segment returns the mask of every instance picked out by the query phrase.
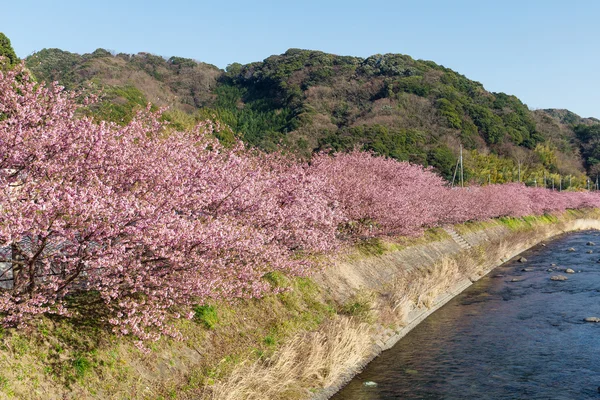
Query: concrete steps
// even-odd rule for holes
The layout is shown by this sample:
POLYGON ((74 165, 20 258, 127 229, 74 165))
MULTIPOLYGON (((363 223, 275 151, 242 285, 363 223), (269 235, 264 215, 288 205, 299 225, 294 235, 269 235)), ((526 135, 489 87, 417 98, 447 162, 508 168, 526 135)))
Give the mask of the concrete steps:
POLYGON ((465 250, 471 249, 472 247, 465 239, 450 226, 447 226, 443 228, 461 248, 465 250))

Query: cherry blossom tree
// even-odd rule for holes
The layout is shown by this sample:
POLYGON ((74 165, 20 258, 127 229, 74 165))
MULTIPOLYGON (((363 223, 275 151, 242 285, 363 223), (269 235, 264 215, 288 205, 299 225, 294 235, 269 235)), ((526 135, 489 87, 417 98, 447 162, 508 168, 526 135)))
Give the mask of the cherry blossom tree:
POLYGON ((237 144, 231 148, 222 147, 213 135, 222 128, 209 120, 186 132, 167 129, 157 113, 145 110, 124 127, 79 116, 77 94, 66 92, 56 84, 45 86, 32 81, 21 67, 0 74, 0 266, 0 277, 6 285, 0 291, 0 317, 5 325, 20 325, 40 314, 70 315, 69 296, 82 293, 106 309, 106 319, 120 334, 130 334, 142 340, 154 340, 162 334, 180 337, 168 318, 191 317, 190 305, 213 299, 227 300, 261 296, 274 290, 263 277, 274 270, 292 276, 306 275, 316 270, 314 255, 328 253, 363 236, 390 235, 417 235, 429 227, 504 216, 536 215, 573 208, 600 207, 600 196, 594 193, 559 192, 516 184, 451 188, 430 169, 361 152, 315 155, 309 165, 278 153, 266 154, 237 144))
POLYGON ((439 220, 444 208, 444 198, 449 194, 442 178, 430 170, 417 165, 376 156, 371 153, 357 151, 332 155, 321 154, 315 157, 312 164, 316 173, 325 176, 329 184, 334 190, 334 200, 338 201, 347 223, 357 223, 361 234, 412 235, 420 233, 423 227, 434 226, 439 220))
POLYGON ((321 194, 328 191, 324 179, 307 174, 306 166, 285 160, 282 156, 259 154, 248 151, 240 144, 232 149, 224 149, 211 135, 218 127, 206 122, 190 132, 167 132, 156 114, 145 111, 124 128, 108 123, 95 124, 88 118, 77 118, 74 97, 56 85, 45 88, 27 79, 15 80, 16 71, 0 75, 0 184, 2 188, 0 229, 1 261, 12 265, 4 274, 12 274, 12 287, 0 293, 0 307, 5 323, 20 323, 39 313, 69 314, 64 301, 71 292, 83 289, 95 293, 110 312, 110 322, 123 334, 130 333, 141 339, 155 339, 161 334, 178 335, 164 323, 170 309, 211 298, 257 297, 271 288, 261 277, 267 272, 281 271, 291 275, 306 274, 311 268, 310 258, 296 255, 333 249, 339 217, 334 204, 321 194))

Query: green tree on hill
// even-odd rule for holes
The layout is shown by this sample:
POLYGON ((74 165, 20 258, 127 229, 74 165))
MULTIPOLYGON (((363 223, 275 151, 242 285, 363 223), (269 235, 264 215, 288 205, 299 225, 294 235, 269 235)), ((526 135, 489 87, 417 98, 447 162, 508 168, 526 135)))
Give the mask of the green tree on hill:
POLYGON ((16 64, 19 60, 12 46, 9 38, 4 34, 0 31, 0 56, 5 58, 5 62, 8 66, 12 66, 16 64))
POLYGON ((585 165, 590 175, 594 175, 600 173, 600 125, 598 124, 589 126, 581 124, 574 127, 574 129, 576 136, 579 141, 581 154, 583 157, 585 165))

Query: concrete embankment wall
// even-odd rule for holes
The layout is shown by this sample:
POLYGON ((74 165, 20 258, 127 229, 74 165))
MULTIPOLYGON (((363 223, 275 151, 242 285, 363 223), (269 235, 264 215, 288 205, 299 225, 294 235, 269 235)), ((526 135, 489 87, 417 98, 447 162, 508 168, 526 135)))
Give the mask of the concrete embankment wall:
POLYGON ((479 229, 463 229, 448 227, 446 239, 409 247, 402 250, 380 255, 350 260, 340 260, 314 278, 323 290, 328 292, 340 304, 345 304, 360 296, 370 296, 372 303, 373 320, 369 322, 372 328, 364 331, 369 337, 371 345, 359 354, 347 355, 355 361, 330 377, 326 386, 310 396, 314 399, 327 399, 337 392, 381 352, 390 348, 428 316, 496 267, 534 246, 559 234, 579 230, 600 229, 600 221, 594 212, 576 214, 568 213, 551 222, 537 220, 515 227, 498 222, 482 224, 479 229), (417 292, 406 294, 415 288, 417 292))

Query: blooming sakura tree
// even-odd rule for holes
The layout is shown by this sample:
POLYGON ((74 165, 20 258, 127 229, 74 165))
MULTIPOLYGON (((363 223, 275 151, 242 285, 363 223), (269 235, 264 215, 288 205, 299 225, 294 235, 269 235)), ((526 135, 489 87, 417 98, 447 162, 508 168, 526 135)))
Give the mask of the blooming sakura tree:
POLYGON ((355 150, 348 154, 336 154, 332 156, 322 154, 315 156, 312 164, 316 174, 325 176, 329 184, 334 190, 334 200, 338 202, 347 222, 362 222, 363 234, 412 235, 420 233, 423 227, 434 226, 439 220, 445 206, 444 200, 450 194, 446 187, 442 178, 431 171, 420 166, 381 157, 376 157, 372 154, 355 150))
POLYGON ((95 292, 111 312, 110 322, 123 334, 130 333, 142 339, 156 339, 160 333, 178 335, 163 323, 169 309, 207 298, 256 297, 270 288, 261 278, 266 272, 279 271, 292 275, 306 274, 312 266, 308 259, 294 256, 300 250, 308 254, 333 248, 339 218, 333 204, 320 194, 328 191, 323 180, 307 173, 305 166, 288 162, 276 155, 253 154, 239 145, 233 149, 224 149, 211 136, 214 125, 204 123, 192 132, 166 132, 156 113, 144 112, 124 128, 105 123, 95 124, 88 118, 76 118, 74 97, 54 85, 46 89, 28 80, 15 81, 15 71, 0 76, 0 185, 2 189, 0 229, 0 244, 4 250, 1 261, 12 265, 13 287, 0 293, 0 307, 5 323, 21 323, 31 316, 42 313, 68 314, 63 301, 72 291, 82 289, 95 292))
POLYGON ((562 193, 515 184, 451 189, 429 169, 356 151, 346 154, 316 154, 309 165, 278 154, 266 154, 245 148, 241 143, 225 149, 212 135, 220 126, 206 121, 190 132, 168 131, 157 112, 143 111, 125 127, 78 117, 75 95, 65 92, 55 84, 46 88, 31 81, 21 68, 0 74, 0 262, 7 267, 0 269, 0 279, 10 278, 10 286, 0 290, 0 314, 5 325, 18 325, 41 313, 71 314, 66 299, 75 292, 87 292, 107 310, 108 320, 117 332, 150 341, 164 334, 180 336, 167 321, 168 317, 188 316, 189 305, 208 300, 260 296, 272 290, 262 276, 275 270, 292 276, 305 275, 315 270, 311 255, 335 250, 343 241, 364 235, 416 235, 427 227, 502 216, 522 216, 575 208, 600 206, 600 197, 591 193, 562 193))

